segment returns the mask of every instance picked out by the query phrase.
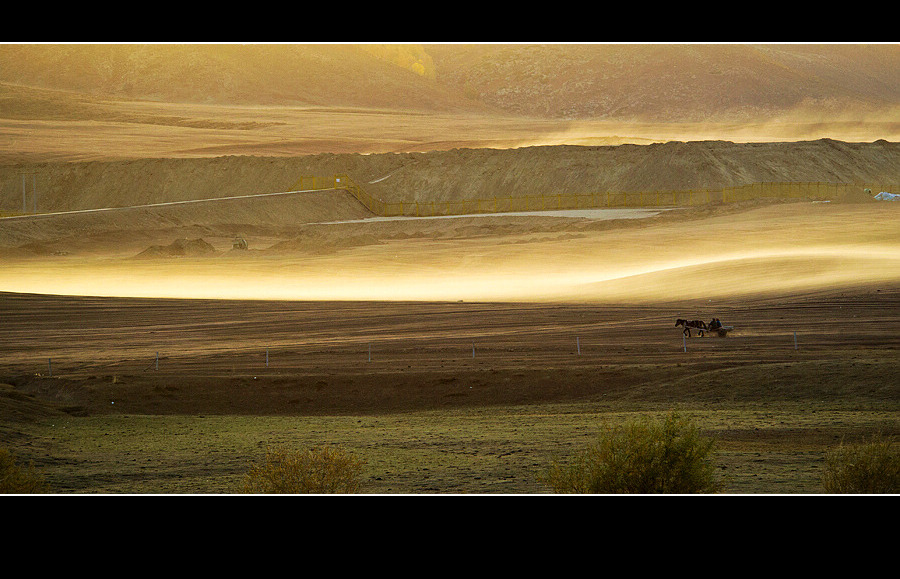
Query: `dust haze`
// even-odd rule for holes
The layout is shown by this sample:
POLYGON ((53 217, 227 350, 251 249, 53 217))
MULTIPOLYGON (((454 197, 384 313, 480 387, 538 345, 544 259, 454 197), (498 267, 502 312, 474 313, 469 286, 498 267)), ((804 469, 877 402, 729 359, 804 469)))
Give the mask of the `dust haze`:
POLYGON ((0 211, 11 219, 0 221, 0 291, 75 295, 307 300, 626 301, 696 299, 898 282, 897 204, 872 202, 859 190, 854 203, 816 203, 808 199, 768 206, 698 208, 670 207, 629 220, 610 210, 587 217, 485 215, 466 219, 406 220, 403 226, 384 222, 341 192, 317 193, 278 205, 263 199, 151 210, 148 205, 292 191, 302 174, 348 173, 370 193, 386 200, 422 202, 589 191, 711 189, 764 181, 900 182, 895 142, 900 136, 895 72, 896 46, 584 46, 580 45, 520 46, 152 46, 4 45, 0 94, 6 103, 0 119, 0 211), (150 247, 166 247, 178 239, 199 239, 216 250, 206 255, 147 255, 150 247), (242 235, 250 241, 250 251, 234 252, 231 241, 242 235), (688 72, 683 76, 659 73, 675 63, 688 72), (32 201, 43 216, 29 216, 32 201), (514 150, 522 155, 513 159, 499 153, 514 150), (627 80, 634 93, 618 89, 627 80))
POLYGON ((367 243, 331 251, 285 250, 277 243, 244 253, 226 247, 229 239, 220 239, 220 250, 211 255, 138 259, 137 246, 127 254, 63 255, 9 261, 0 273, 6 291, 71 295, 301 300, 566 301, 656 301, 753 296, 875 284, 894 284, 900 280, 900 234, 897 227, 898 209, 895 205, 869 206, 795 203, 761 208, 683 223, 674 208, 660 217, 629 220, 629 225, 592 230, 601 221, 554 218, 562 222, 546 233, 512 232, 503 223, 504 217, 480 217, 480 235, 451 230, 453 219, 420 220, 442 222, 447 239, 391 239, 390 222, 356 223, 357 231, 368 232, 367 243))

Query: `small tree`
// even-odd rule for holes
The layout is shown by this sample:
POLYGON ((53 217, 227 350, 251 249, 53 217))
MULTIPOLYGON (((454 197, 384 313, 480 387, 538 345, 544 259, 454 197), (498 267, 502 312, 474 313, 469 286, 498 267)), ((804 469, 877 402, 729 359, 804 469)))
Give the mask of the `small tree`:
POLYGON ((341 448, 326 447, 313 447, 304 451, 291 451, 283 448, 267 449, 265 464, 251 466, 244 483, 243 492, 248 493, 283 494, 351 494, 357 492, 360 485, 359 478, 364 462, 349 452, 341 448))
POLYGON ((553 462, 543 480, 557 493, 582 493, 605 494, 626 493, 677 494, 717 492, 721 485, 715 480, 712 455, 715 450, 715 440, 700 436, 698 427, 691 421, 672 412, 661 422, 646 419, 609 429, 600 435, 598 441, 576 456, 569 465, 553 462))
POLYGON ((14 456, 5 448, 0 448, 0 494, 32 494, 49 492, 49 487, 42 476, 35 472, 32 463, 24 469, 18 465, 14 456))
POLYGON ((823 486, 826 493, 833 494, 877 494, 886 493, 891 494, 900 492, 900 446, 881 435, 876 435, 867 443, 848 445, 842 444, 826 453, 825 469, 823 476, 823 486))

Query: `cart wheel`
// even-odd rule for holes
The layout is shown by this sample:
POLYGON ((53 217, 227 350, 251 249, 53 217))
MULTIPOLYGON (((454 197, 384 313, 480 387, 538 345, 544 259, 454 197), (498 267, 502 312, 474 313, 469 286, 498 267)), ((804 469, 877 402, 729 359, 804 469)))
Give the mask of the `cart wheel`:
POLYGON ((723 337, 723 338, 727 336, 727 330, 719 330, 718 333, 719 337, 723 337))

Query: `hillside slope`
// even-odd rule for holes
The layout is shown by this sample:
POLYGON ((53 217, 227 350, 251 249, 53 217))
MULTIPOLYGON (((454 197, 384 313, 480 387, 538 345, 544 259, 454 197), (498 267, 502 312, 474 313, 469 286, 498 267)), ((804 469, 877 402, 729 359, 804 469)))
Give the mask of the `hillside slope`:
POLYGON ((580 118, 652 119, 660 121, 748 120, 801 111, 816 118, 833 118, 844 113, 895 109, 900 102, 900 45, 788 45, 716 44, 577 45, 474 45, 428 46, 438 69, 440 82, 477 100, 506 111, 531 116, 580 118))
POLYGON ((114 98, 216 104, 405 108, 435 111, 472 108, 474 103, 456 97, 418 74, 377 56, 361 45, 254 45, 156 44, 0 45, 0 83, 67 90, 77 94, 114 98))
POLYGON ((894 44, 830 45, 577 44, 523 45, 470 44, 377 46, 343 45, 19 45, 0 45, 0 83, 67 90, 86 95, 157 101, 247 105, 344 106, 430 111, 493 110, 524 116, 582 119, 652 119, 661 121, 750 120, 801 111, 819 118, 889 112, 900 106, 900 46, 894 44))
MULTIPOLYGON (((347 174, 368 193, 385 201, 439 201, 565 193, 661 191, 709 189, 763 182, 814 182, 900 184, 900 144, 887 142, 849 143, 825 139, 792 143, 673 142, 643 146, 629 145, 602 147, 568 146, 527 147, 516 149, 458 149, 425 153, 351 154, 325 154, 295 157, 230 156, 205 159, 150 159, 110 162, 44 163, 23 167, 36 175, 25 184, 28 213, 33 210, 33 187, 37 187, 39 212, 105 208, 298 190, 301 176, 347 174)), ((0 166, 0 211, 21 212, 23 204, 21 166, 0 166)))

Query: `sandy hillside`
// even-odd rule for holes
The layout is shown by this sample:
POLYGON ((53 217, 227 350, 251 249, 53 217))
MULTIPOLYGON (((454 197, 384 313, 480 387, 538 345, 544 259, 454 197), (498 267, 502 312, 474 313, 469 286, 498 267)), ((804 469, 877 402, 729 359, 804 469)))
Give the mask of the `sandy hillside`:
POLYGON ((895 44, 825 45, 398 45, 34 45, 0 44, 0 128, 8 139, 0 142, 0 163, 5 165, 51 161, 216 157, 231 155, 292 156, 326 153, 420 152, 461 148, 504 148, 559 144, 592 145, 642 144, 700 140, 763 142, 832 139, 851 142, 900 141, 898 69, 900 50, 895 44))
POLYGON ((883 140, 867 143, 822 140, 778 143, 742 143, 711 141, 609 146, 539 146, 510 149, 457 149, 423 153, 325 154, 288 157, 240 156, 188 159, 137 159, 129 161, 54 162, 0 167, 0 212, 33 212, 36 192, 38 212, 80 210, 294 191, 301 187, 301 176, 346 174, 371 196, 386 201, 423 202, 605 192, 641 192, 701 190, 768 182, 826 182, 888 186, 900 184, 900 144, 883 140), (23 200, 23 171, 30 173, 25 179, 23 200))
POLYGON ((0 229, 0 251, 10 255, 27 253, 29 248, 50 247, 57 252, 74 252, 90 246, 100 253, 112 251, 116 254, 132 251, 148 240, 163 241, 174 232, 183 231, 185 235, 202 235, 218 237, 254 236, 288 235, 302 224, 373 217, 371 213, 344 189, 298 193, 253 195, 205 201, 178 201, 128 207, 62 212, 14 217, 4 220, 0 229))
MULTIPOLYGON (((358 107, 439 112, 454 111, 503 113, 534 118, 652 120, 667 122, 725 120, 751 122, 756 118, 773 118, 797 109, 820 118, 823 108, 833 120, 845 113, 885 111, 897 106, 899 47, 895 44, 725 44, 548 44, 364 45, 360 44, 130 45, 7 45, 0 46, 0 82, 120 99, 229 105, 358 107)), ((16 113, 29 112, 20 105, 16 113)))

